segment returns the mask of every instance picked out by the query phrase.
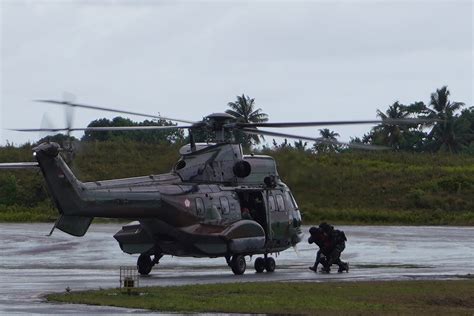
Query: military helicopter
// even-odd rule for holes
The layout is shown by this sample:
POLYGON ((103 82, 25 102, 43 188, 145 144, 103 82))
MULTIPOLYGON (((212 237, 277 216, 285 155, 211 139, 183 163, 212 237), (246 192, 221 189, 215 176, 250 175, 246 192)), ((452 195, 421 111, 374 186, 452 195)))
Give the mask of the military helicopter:
POLYGON ((228 113, 215 113, 208 115, 201 121, 191 121, 63 101, 39 100, 48 103, 60 104, 72 108, 83 108, 169 120, 189 125, 133 127, 102 127, 72 128, 70 120, 66 129, 14 129, 27 132, 40 131, 107 131, 147 129, 188 129, 191 142, 180 149, 180 157, 169 173, 103 181, 81 182, 72 172, 61 155, 62 148, 56 143, 42 143, 33 149, 36 162, 12 163, 1 163, 0 169, 39 168, 44 176, 47 187, 60 214, 50 233, 56 228, 73 236, 84 236, 94 217, 131 219, 136 220, 124 226, 114 236, 123 252, 130 254, 139 254, 136 267, 141 275, 148 275, 164 255, 187 257, 224 257, 233 274, 240 275, 246 271, 246 256, 258 256, 254 261, 255 272, 272 272, 277 268, 273 255, 296 245, 302 240, 303 234, 301 227, 302 222, 300 210, 289 188, 279 177, 275 161, 272 157, 263 155, 244 155, 241 144, 235 142, 231 134, 237 130, 247 134, 283 137, 376 150, 385 148, 360 144, 348 144, 326 139, 301 136, 257 129, 263 127, 281 128, 290 127, 354 124, 394 124, 421 123, 418 119, 319 122, 243 123, 228 113), (203 129, 215 133, 215 143, 198 143, 194 141, 193 133, 203 129))

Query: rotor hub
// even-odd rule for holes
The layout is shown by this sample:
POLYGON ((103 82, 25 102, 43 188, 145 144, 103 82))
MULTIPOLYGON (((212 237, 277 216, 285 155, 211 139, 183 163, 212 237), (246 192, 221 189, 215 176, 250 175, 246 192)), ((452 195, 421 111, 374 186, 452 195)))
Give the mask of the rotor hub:
POLYGON ((208 127, 213 131, 221 131, 224 127, 224 125, 234 122, 236 119, 235 117, 227 113, 213 113, 203 118, 203 122, 205 122, 208 127))

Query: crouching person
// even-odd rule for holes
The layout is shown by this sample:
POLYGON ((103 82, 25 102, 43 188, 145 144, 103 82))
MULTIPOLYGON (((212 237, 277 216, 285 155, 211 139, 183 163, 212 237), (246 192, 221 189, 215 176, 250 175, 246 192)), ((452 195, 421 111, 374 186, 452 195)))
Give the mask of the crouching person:
POLYGON ((319 248, 316 256, 316 260, 313 266, 309 267, 310 270, 317 272, 317 266, 321 263, 323 267, 321 271, 329 274, 332 264, 337 264, 339 268, 337 272, 349 271, 349 264, 341 260, 340 257, 345 248, 345 243, 347 239, 344 232, 340 230, 335 230, 333 226, 332 226, 324 222, 317 227, 311 227, 309 231, 311 236, 308 240, 309 244, 315 243, 319 248))

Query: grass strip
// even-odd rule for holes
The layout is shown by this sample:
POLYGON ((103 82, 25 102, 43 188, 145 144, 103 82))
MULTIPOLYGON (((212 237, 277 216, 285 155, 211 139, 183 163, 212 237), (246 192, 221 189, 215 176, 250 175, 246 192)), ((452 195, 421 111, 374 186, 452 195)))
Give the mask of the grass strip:
POLYGON ((119 289, 115 289, 51 294, 46 297, 50 301, 147 309, 156 311, 179 312, 263 313, 272 314, 298 314, 305 315, 321 313, 340 314, 447 314, 473 315, 474 311, 474 280, 455 280, 453 281, 401 281, 377 282, 283 283, 279 282, 218 284, 162 287, 146 287, 137 289, 135 295, 128 295, 119 289))

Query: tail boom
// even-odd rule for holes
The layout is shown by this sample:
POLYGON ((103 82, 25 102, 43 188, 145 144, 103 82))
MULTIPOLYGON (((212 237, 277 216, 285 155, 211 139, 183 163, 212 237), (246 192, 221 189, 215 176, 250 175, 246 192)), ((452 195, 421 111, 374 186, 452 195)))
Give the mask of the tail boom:
POLYGON ((177 215, 169 209, 167 203, 163 203, 161 194, 157 189, 141 190, 134 190, 130 187, 112 188, 107 186, 92 189, 90 185, 82 182, 77 179, 59 154, 59 145, 52 143, 44 143, 35 148, 35 155, 40 169, 45 179, 48 189, 61 216, 57 222, 56 227, 75 236, 82 236, 87 230, 94 217, 117 218, 128 218, 132 219, 160 217, 172 223, 177 215))

